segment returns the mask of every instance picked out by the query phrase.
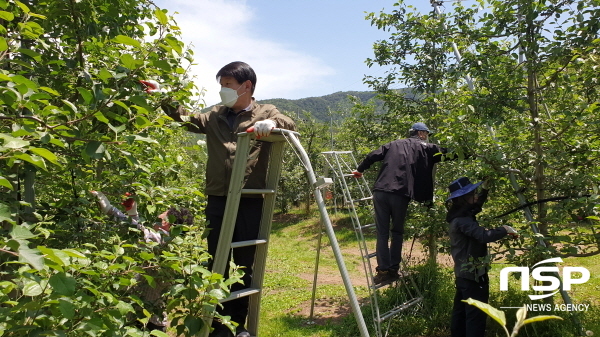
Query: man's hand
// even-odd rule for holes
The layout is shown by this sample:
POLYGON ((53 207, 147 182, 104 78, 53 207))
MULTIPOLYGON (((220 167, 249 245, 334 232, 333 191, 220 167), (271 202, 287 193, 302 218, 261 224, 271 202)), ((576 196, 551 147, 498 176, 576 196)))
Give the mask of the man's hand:
POLYGON ((513 238, 517 238, 519 236, 517 231, 512 227, 507 225, 503 225, 507 232, 507 234, 511 235, 513 238))
MULTIPOLYGON (((123 207, 124 205, 127 215, 132 216, 137 216, 138 214, 137 208, 137 204, 134 198, 130 197, 128 199, 124 200, 121 204, 123 207)), ((129 196, 129 193, 126 193, 127 196, 129 196)))
POLYGON ((361 178, 363 175, 363 173, 357 171, 353 171, 352 173, 355 179, 356 178, 361 178))
POLYGON ((145 92, 149 94, 167 92, 163 89, 161 89, 161 84, 154 80, 141 80, 139 81, 145 88, 145 92))
POLYGON ((276 127, 276 123, 272 120, 268 119, 260 121, 259 121, 254 124, 254 134, 255 134, 257 138, 269 136, 272 130, 276 127))
POLYGON ((99 191, 90 191, 92 195, 96 196, 98 198, 97 203, 102 213, 110 216, 114 215, 117 210, 114 207, 103 193, 99 191))

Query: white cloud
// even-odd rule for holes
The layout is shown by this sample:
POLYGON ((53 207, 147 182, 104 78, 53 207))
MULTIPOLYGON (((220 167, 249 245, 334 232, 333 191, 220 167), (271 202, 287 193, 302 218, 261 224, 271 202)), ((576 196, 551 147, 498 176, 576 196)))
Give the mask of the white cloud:
POLYGON ((174 17, 182 32, 182 39, 184 43, 193 45, 195 64, 192 68, 192 73, 197 76, 196 84, 207 89, 205 99, 208 106, 219 102, 218 92, 220 87, 216 82, 215 75, 222 66, 233 61, 243 61, 251 65, 257 74, 257 87, 255 95, 258 99, 279 98, 300 98, 312 95, 314 88, 326 86, 325 78, 334 74, 334 69, 327 65, 321 60, 293 49, 288 46, 261 37, 253 27, 258 24, 253 10, 245 1, 235 0, 164 0, 156 2, 159 6, 168 10, 170 14, 178 12, 174 17))

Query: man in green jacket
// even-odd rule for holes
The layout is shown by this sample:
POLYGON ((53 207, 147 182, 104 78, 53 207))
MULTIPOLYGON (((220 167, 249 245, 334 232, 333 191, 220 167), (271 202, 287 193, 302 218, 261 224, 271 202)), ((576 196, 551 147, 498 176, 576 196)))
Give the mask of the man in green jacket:
MULTIPOLYGON (((258 104, 253 96, 256 85, 256 74, 250 66, 243 62, 232 62, 220 69, 216 77, 221 86, 220 94, 223 105, 217 105, 209 112, 188 116, 184 108, 163 104, 162 109, 174 120, 185 123, 188 131, 206 134, 206 143, 208 154, 206 173, 206 193, 208 200, 205 212, 209 230, 208 241, 208 252, 213 256, 216 252, 232 170, 232 166, 236 151, 237 133, 244 132, 253 125, 257 137, 268 136, 273 128, 295 130, 295 124, 292 119, 279 112, 275 106, 270 104, 258 104)), ((241 198, 233 237, 233 241, 253 240, 257 238, 262 214, 263 198, 259 195, 241 198)), ((251 149, 246 172, 246 182, 243 188, 252 189, 265 189, 270 146, 269 142, 257 142, 251 149)), ((248 296, 225 303, 220 312, 239 324, 235 337, 250 337, 244 326, 248 311, 248 296)), ((250 286, 255 252, 254 246, 233 249, 233 260, 237 265, 245 267, 244 285, 236 284, 231 287, 233 292, 250 286)), ((231 332, 223 325, 214 320, 211 337, 231 337, 231 332)))

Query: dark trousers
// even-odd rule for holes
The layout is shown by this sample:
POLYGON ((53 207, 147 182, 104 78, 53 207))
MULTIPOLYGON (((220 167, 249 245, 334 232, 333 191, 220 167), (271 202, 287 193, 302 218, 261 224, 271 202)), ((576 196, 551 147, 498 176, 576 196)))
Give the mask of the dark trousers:
MULTIPOLYGON (((232 242, 257 239, 259 231, 262 214, 263 198, 241 198, 235 225, 232 242)), ((213 257, 217 248, 221 227, 224 215, 227 197, 223 196, 208 196, 207 206, 205 212, 209 230, 208 239, 208 251, 213 257)), ((249 287, 251 283, 252 269, 255 257, 256 246, 249 246, 233 249, 233 260, 236 265, 246 267, 242 269, 245 273, 242 279, 244 284, 236 283, 232 285, 231 291, 236 291, 249 287)), ((248 313, 249 297, 243 297, 238 299, 223 303, 223 309, 219 309, 219 313, 228 316, 240 325, 245 325, 246 318, 248 313)), ((228 277, 228 267, 224 276, 228 277)), ((231 259, 231 253, 228 260, 231 259)))
POLYGON ((451 337, 483 337, 485 334, 487 316, 483 311, 476 307, 461 301, 470 298, 487 303, 489 299, 489 278, 487 274, 480 277, 479 281, 470 280, 465 278, 457 277, 455 283, 456 287, 456 291, 453 308, 451 324, 451 337))
POLYGON ((386 192, 374 191, 373 196, 377 234, 376 246, 377 270, 399 270, 401 259, 405 219, 407 214, 407 210, 410 199, 409 197, 386 192))

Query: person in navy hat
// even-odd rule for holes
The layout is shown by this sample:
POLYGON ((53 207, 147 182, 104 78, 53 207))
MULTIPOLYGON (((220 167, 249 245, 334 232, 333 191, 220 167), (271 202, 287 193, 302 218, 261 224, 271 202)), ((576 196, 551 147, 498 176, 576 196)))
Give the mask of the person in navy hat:
POLYGON ((368 154, 353 173, 356 178, 362 177, 362 173, 376 162, 383 161, 373 188, 373 199, 377 232, 376 255, 377 261, 376 274, 373 280, 375 285, 389 283, 398 279, 401 259, 404 227, 408 206, 411 200, 432 204, 434 188, 433 175, 434 164, 449 158, 444 156, 448 150, 435 144, 427 142, 430 131, 425 123, 419 122, 412 125, 408 138, 396 140, 386 144, 368 154))
POLYGON ((461 177, 452 182, 449 186, 450 195, 446 201, 448 209, 446 219, 449 224, 449 232, 451 247, 451 254, 454 261, 455 284, 456 288, 451 323, 451 337, 483 337, 486 329, 486 314, 478 308, 461 301, 471 298, 487 303, 489 299, 489 278, 487 272, 489 268, 489 264, 486 260, 488 253, 487 243, 497 241, 509 235, 516 237, 518 232, 511 227, 506 225, 491 229, 487 229, 479 225, 476 216, 482 209, 488 195, 487 181, 474 184, 466 177, 461 177), (481 185, 481 192, 476 193, 481 185))

